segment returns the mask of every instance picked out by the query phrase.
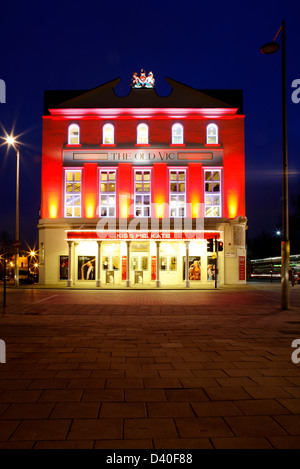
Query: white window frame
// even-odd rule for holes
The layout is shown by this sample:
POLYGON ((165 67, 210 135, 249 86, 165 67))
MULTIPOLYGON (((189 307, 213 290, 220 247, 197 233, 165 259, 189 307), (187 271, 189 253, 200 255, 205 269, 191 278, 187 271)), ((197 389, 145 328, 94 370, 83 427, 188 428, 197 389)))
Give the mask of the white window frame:
POLYGON ((80 128, 78 124, 72 123, 74 124, 70 124, 68 128, 68 144, 71 145, 80 145, 80 128), (71 133, 73 129, 76 129, 78 132, 78 141, 74 143, 75 142, 71 142, 72 137, 71 133))
POLYGON ((133 176, 134 180, 133 182, 134 186, 134 217, 149 218, 151 217, 151 199, 152 177, 152 172, 151 168, 134 168, 133 176), (138 183, 141 182, 142 184, 143 189, 144 187, 144 183, 149 183, 150 185, 150 190, 148 191, 136 191, 136 183, 138 183), (150 177, 149 181, 144 181, 144 175, 145 171, 150 173, 150 177), (139 172, 143 173, 142 174, 142 180, 137 182, 136 177, 136 173, 138 173, 139 172), (142 203, 137 205, 136 201, 138 196, 140 196, 142 201, 142 203), (149 213, 148 215, 144 215, 144 211, 145 209, 149 209, 149 213), (137 210, 141 210, 142 211, 142 215, 137 215, 137 210), (145 197, 149 197, 149 203, 145 203, 145 197))
MULTIPOLYGON (((114 218, 116 217, 117 205, 117 169, 115 168, 100 168, 99 173, 99 217, 102 218, 114 218), (101 191, 101 184, 106 182, 102 181, 101 176, 102 173, 111 173, 109 172, 113 172, 115 173, 115 177, 114 181, 111 182, 115 184, 115 190, 110 192, 109 190, 105 191, 101 191), (101 203, 101 196, 105 196, 108 198, 108 202, 104 204, 101 203), (114 200, 115 200, 114 204, 110 204, 109 201, 109 196, 114 196, 114 200), (107 212, 107 215, 102 215, 102 208, 106 208, 107 212), (110 208, 114 208, 114 213, 113 215, 109 215, 110 208)), ((108 185, 107 189, 109 189, 109 179, 105 180, 108 185)))
POLYGON ((138 145, 149 144, 149 128, 147 124, 145 123, 140 123, 137 127, 137 138, 136 142, 138 145), (146 141, 140 141, 141 137, 141 129, 144 128, 146 129, 146 141))
POLYGON ((102 131, 102 144, 105 145, 113 145, 115 142, 115 132, 114 125, 110 123, 108 123, 104 125, 102 131), (105 141, 107 132, 112 132, 112 142, 107 142, 105 141))
POLYGON ((182 124, 178 123, 174 123, 172 126, 172 144, 183 144, 184 142, 184 128, 182 124), (174 135, 176 128, 180 128, 180 136, 178 136, 174 135), (180 138, 180 142, 176 142, 175 140, 176 138, 180 138))
POLYGON ((65 218, 81 218, 81 213, 82 209, 81 205, 82 201, 81 194, 82 196, 82 169, 68 168, 64 170, 64 212, 65 218), (74 190, 76 182, 74 178, 74 173, 80 173, 80 180, 76 183, 80 182, 80 191, 76 191, 74 190), (73 184, 73 191, 67 191, 67 184, 71 183, 73 184), (67 181, 67 174, 72 172, 73 176, 72 181, 67 181), (75 209, 79 207, 79 215, 75 215, 75 209), (71 207, 72 215, 66 214, 71 207), (70 197, 71 204, 67 202, 70 197), (79 204, 74 202, 79 199, 79 204))
POLYGON ((212 123, 211 123, 207 125, 206 130, 206 144, 218 144, 219 142, 219 136, 218 127, 216 124, 212 123), (210 129, 214 129, 214 131, 215 131, 213 135, 209 135, 209 131, 210 129), (209 139, 215 139, 215 141, 213 142, 209 142, 209 139))
POLYGON ((169 168, 169 214, 170 218, 184 218, 186 215, 186 202, 187 180, 187 168, 169 168), (178 184, 183 182, 185 185, 185 189, 184 193, 178 190, 178 184), (184 172, 185 176, 184 181, 181 181, 178 178, 178 172, 184 172), (171 186, 172 182, 177 184, 177 191, 171 191, 171 186), (184 197, 184 205, 179 205, 179 197, 184 197), (176 181, 171 179, 171 175, 172 171, 176 173, 176 181), (181 216, 179 213, 179 209, 183 207, 183 213, 181 216), (174 209, 177 214, 171 214, 174 209), (176 199, 176 203, 174 205, 174 198, 176 199))
POLYGON ((222 218, 222 168, 218 167, 206 167, 203 174, 204 186, 204 216, 207 218, 222 218), (218 171, 219 175, 219 180, 215 181, 219 183, 219 191, 213 192, 215 191, 206 191, 206 184, 209 184, 209 181, 206 181, 206 173, 209 172, 212 174, 211 184, 213 184, 213 173, 218 171), (219 215, 214 215, 213 212, 214 208, 219 208, 219 215), (212 209, 212 215, 207 215, 206 213, 207 209, 211 207, 212 209), (214 203, 214 197, 219 196, 219 204, 214 203), (207 197, 212 197, 212 203, 207 205, 207 197))

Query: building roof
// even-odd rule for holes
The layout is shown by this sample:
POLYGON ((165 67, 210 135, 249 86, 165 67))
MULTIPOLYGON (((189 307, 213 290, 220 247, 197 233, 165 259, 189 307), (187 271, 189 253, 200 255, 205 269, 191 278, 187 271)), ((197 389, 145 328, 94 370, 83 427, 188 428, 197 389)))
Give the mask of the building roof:
POLYGON ((243 114, 243 97, 242 90, 220 90, 196 89, 170 78, 166 77, 166 81, 172 88, 171 92, 167 97, 159 96, 154 88, 148 88, 138 89, 132 88, 127 96, 121 97, 117 95, 114 90, 121 78, 117 78, 90 90, 60 90, 56 91, 46 90, 44 94, 44 115, 49 114, 49 109, 82 109, 137 108, 169 108, 222 109, 236 108, 238 114, 243 114))

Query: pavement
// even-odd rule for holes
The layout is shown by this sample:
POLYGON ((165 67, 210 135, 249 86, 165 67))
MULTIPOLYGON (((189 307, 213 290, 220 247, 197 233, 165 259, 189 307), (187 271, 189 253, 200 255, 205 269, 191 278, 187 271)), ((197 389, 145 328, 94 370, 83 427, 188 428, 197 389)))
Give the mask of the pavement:
POLYGON ((6 363, 0 363, 0 449, 161 449, 300 449, 300 363, 292 362, 293 341, 300 338, 300 286, 291 287, 291 307, 287 312, 280 309, 280 286, 275 284, 253 284, 240 288, 223 288, 215 290, 92 290, 28 288, 8 288, 6 309, 0 308, 0 338, 6 343, 6 363))

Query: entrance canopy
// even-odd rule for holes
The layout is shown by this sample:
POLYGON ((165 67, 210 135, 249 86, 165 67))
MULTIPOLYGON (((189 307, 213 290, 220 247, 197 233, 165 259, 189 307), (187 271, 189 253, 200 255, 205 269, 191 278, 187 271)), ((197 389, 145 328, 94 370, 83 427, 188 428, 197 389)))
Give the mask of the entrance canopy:
POLYGON ((67 236, 67 240, 94 240, 92 241, 101 240, 190 240, 195 239, 202 240, 213 238, 220 239, 220 231, 214 230, 215 231, 203 230, 192 230, 188 231, 182 230, 172 230, 168 231, 164 230, 163 231, 157 230, 114 230, 110 231, 106 230, 66 230, 67 236))

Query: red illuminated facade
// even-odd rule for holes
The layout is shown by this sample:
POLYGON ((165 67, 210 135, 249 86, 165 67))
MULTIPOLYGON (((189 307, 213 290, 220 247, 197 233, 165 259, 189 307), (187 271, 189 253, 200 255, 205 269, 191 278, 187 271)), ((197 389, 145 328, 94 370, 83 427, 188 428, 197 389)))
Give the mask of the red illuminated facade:
POLYGON ((170 79, 166 79, 173 89, 168 97, 160 97, 153 88, 131 89, 126 97, 118 97, 114 90, 119 78, 89 91, 45 91, 45 108, 43 124, 41 217, 39 224, 41 261, 40 282, 47 284, 66 283, 70 286, 85 281, 94 282, 95 287, 113 284, 128 286, 138 283, 156 287, 167 285, 183 285, 187 286, 212 284, 217 268, 219 284, 246 282, 241 267, 245 261, 245 232, 246 228, 245 205, 244 117, 242 107, 242 94, 240 90, 197 90, 170 79), (218 266, 214 254, 207 251, 207 241, 210 237, 223 241, 223 251, 218 253, 218 266), (191 273, 195 265, 200 272, 195 276, 191 273))

